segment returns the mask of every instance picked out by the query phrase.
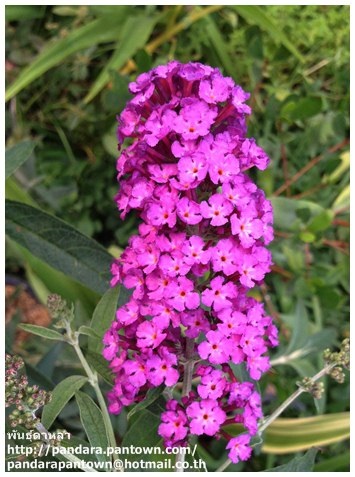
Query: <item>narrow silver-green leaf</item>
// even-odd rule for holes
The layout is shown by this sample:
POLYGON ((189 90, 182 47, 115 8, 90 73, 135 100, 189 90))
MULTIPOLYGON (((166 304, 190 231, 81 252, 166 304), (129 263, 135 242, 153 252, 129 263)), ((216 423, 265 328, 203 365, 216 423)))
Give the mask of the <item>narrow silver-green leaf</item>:
POLYGON ((124 293, 124 287, 115 287, 106 291, 106 292, 102 297, 95 309, 90 326, 90 327, 99 337, 90 337, 88 343, 89 350, 99 353, 102 351, 102 339, 105 332, 113 321, 114 321, 118 305, 118 298, 121 292, 124 293))
POLYGON ((91 337, 95 339, 100 339, 100 337, 96 331, 91 328, 87 326, 83 325, 78 329, 78 333, 82 335, 85 335, 91 337))
POLYGON ((76 400, 79 406, 80 418, 91 446, 97 449, 96 456, 99 462, 105 462, 109 460, 109 458, 105 453, 109 445, 104 421, 102 413, 100 409, 88 395, 79 391, 75 393, 76 400), (98 449, 103 449, 101 454, 98 449))
POLYGON ((12 175, 31 155, 35 145, 34 141, 23 141, 6 150, 5 157, 5 180, 12 175))
POLYGON ((100 92, 109 81, 111 70, 119 70, 138 50, 144 46, 149 37, 158 18, 157 16, 154 17, 138 16, 136 17, 129 17, 123 26, 121 34, 121 39, 118 44, 116 49, 91 88, 84 100, 85 104, 89 102, 100 92))
POLYGON ((78 375, 70 376, 62 381, 56 386, 52 392, 52 398, 50 402, 44 406, 42 416, 42 423, 48 430, 57 417, 65 406, 78 390, 88 381, 87 377, 78 375))
POLYGON ((6 234, 13 240, 29 250, 32 254, 41 259, 49 265, 101 295, 108 289, 109 270, 112 258, 105 249, 92 239, 87 237, 65 222, 40 210, 24 204, 6 200, 6 234))
POLYGON ((19 324, 18 327, 23 330, 30 333, 41 337, 46 339, 53 340, 61 341, 65 341, 65 339, 63 335, 57 331, 40 326, 36 325, 26 324, 19 324))

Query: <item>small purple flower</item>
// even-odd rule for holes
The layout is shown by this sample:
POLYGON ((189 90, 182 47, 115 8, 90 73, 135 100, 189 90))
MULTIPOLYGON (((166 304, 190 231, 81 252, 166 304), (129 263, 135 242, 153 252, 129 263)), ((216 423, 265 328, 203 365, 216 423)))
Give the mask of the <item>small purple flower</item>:
POLYGON ((262 221, 248 214, 248 210, 244 209, 239 218, 235 213, 230 217, 231 225, 232 235, 237 235, 239 239, 242 246, 248 248, 252 246, 263 234, 264 227, 262 221))
POLYGON ((201 332, 206 332, 210 330, 210 324, 208 320, 205 315, 204 311, 201 308, 196 310, 189 311, 181 313, 181 323, 187 328, 185 332, 186 336, 190 338, 197 338, 201 332))
POLYGON ((177 370, 174 366, 178 365, 177 364, 177 357, 173 354, 168 352, 166 349, 162 348, 160 351, 161 356, 155 355, 152 356, 148 359, 147 364, 148 372, 147 377, 150 383, 154 385, 154 386, 158 386, 164 382, 165 382, 166 386, 172 386, 176 384, 179 378, 179 374, 177 370))
POLYGON ((184 182, 191 183, 195 182, 196 180, 201 181, 205 178, 207 174, 208 168, 206 161, 201 153, 195 153, 195 154, 183 157, 180 159, 178 164, 179 176, 180 181, 184 182))
POLYGON ((202 218, 201 215, 199 206, 195 201, 189 200, 186 196, 178 201, 177 206, 177 214, 180 219, 185 223, 190 225, 194 225, 200 222, 202 218))
POLYGON ((214 184, 219 184, 228 183, 232 180, 233 176, 238 174, 240 170, 239 163, 236 157, 232 154, 228 154, 218 158, 209 164, 209 168, 208 171, 211 179, 214 184))
POLYGON ((168 301, 175 309, 179 311, 183 311, 186 309, 192 310, 198 308, 200 302, 200 298, 198 293, 194 292, 194 286, 193 282, 184 277, 180 277, 177 281, 172 282, 167 288, 168 301))
POLYGON ((215 107, 210 107, 206 102, 195 99, 186 98, 182 102, 182 107, 179 114, 176 118, 173 124, 173 130, 181 135, 184 140, 193 140, 198 138, 198 137, 207 135, 213 122, 217 115, 217 111, 215 107))
POLYGON ((231 275, 237 271, 237 267, 235 261, 236 257, 235 252, 235 248, 236 246, 233 239, 228 238, 226 239, 221 239, 218 243, 216 247, 211 250, 211 259, 212 267, 215 272, 223 272, 227 276, 231 275))
POLYGON ((190 429, 192 433, 198 435, 205 434, 211 436, 215 435, 219 430, 226 418, 226 414, 219 406, 217 400, 207 399, 198 402, 194 402, 187 407, 186 411, 187 415, 190 420, 190 429))
POLYGON ((227 363, 229 361, 230 353, 230 345, 228 341, 223 334, 218 331, 209 331, 206 335, 207 340, 199 344, 198 348, 198 352, 201 358, 209 361, 210 363, 217 364, 227 363))
POLYGON ((216 311, 222 310, 224 308, 233 306, 231 300, 232 299, 238 296, 237 288, 232 282, 228 282, 224 283, 225 279, 221 276, 218 276, 212 280, 210 284, 211 288, 209 289, 205 289, 202 293, 202 303, 207 306, 212 307, 216 311))
POLYGON ((225 390, 227 385, 227 382, 225 378, 223 373, 219 370, 212 370, 209 374, 205 374, 201 379, 201 383, 197 389, 199 396, 204 399, 210 399, 215 400, 223 396, 225 390))
POLYGON ((168 446, 174 446, 180 443, 186 438, 188 431, 187 423, 188 424, 187 418, 185 414, 182 409, 172 410, 163 412, 161 416, 162 423, 159 425, 158 432, 161 437, 163 437, 168 446))
POLYGON ((138 327, 136 332, 137 336, 137 346, 140 348, 151 348, 153 349, 159 346, 166 336, 166 333, 162 333, 156 324, 153 319, 152 321, 145 321, 141 323, 138 327))
POLYGON ((147 210, 147 217, 151 224, 155 226, 158 226, 166 224, 170 227, 174 227, 176 220, 176 213, 175 211, 176 205, 173 201, 164 200, 164 203, 156 202, 152 202, 148 205, 147 210))
POLYGON ((228 220, 228 216, 232 213, 233 207, 230 202, 226 201, 226 199, 220 194, 215 194, 209 198, 208 202, 204 201, 200 204, 201 213, 203 217, 211 219, 211 225, 218 226, 226 224, 228 220))
POLYGON ((227 445, 227 447, 230 451, 228 456, 234 464, 240 461, 245 461, 249 459, 251 454, 252 450, 250 446, 250 436, 246 434, 243 434, 231 439, 227 445))

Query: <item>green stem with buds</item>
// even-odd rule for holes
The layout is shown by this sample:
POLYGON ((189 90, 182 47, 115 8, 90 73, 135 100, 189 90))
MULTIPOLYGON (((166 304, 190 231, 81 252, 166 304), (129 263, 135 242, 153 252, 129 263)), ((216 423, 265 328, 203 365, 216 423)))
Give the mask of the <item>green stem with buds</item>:
MULTIPOLYGON (((258 429, 258 435, 260 436, 265 431, 267 427, 279 417, 289 405, 297 399, 302 393, 307 392, 307 388, 301 386, 290 396, 262 423, 258 429)), ((310 384, 314 384, 325 375, 329 373, 336 365, 336 363, 332 363, 326 365, 323 369, 313 376, 309 381, 310 384)), ((232 462, 229 458, 215 471, 217 472, 221 472, 225 470, 232 462)))

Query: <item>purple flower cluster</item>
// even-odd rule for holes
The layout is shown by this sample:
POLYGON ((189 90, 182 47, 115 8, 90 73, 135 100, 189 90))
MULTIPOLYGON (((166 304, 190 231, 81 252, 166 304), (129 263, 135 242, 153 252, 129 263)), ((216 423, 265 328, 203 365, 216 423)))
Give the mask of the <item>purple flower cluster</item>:
POLYGON ((112 267, 112 287, 119 283, 134 291, 129 302, 118 309, 116 319, 105 335, 103 353, 116 377, 115 384, 109 395, 110 411, 118 414, 123 407, 142 400, 149 389, 161 385, 172 387, 184 381, 184 391, 180 400, 168 400, 158 432, 169 446, 187 445, 188 435, 227 436, 222 427, 231 422, 242 423, 246 432, 229 440, 227 447, 232 461, 247 460, 251 454, 250 439, 257 431, 257 420, 261 417, 260 396, 251 382, 238 382, 232 369, 236 365, 244 366, 252 379, 257 380, 271 367, 266 354, 268 347, 277 345, 277 331, 270 317, 266 316, 263 305, 248 295, 248 291, 263 280, 271 265, 271 254, 265 247, 273 238, 271 204, 245 172, 252 167, 266 169, 269 158, 253 139, 247 138, 245 115, 250 113, 250 107, 243 103, 250 97, 230 78, 223 77, 219 70, 199 63, 181 64, 175 61, 141 75, 129 87, 134 96, 119 117, 118 139, 127 145, 117 161, 120 189, 116 199, 122 218, 132 209, 136 210, 142 220, 138 235, 131 237, 129 245, 112 267), (197 387, 186 386, 186 368, 193 369, 190 376, 197 387))

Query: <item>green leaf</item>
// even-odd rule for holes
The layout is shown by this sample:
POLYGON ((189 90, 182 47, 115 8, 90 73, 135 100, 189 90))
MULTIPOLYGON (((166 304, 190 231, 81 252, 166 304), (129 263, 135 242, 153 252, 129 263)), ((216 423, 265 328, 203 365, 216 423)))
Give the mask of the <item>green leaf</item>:
POLYGON ((34 6, 28 5, 5 5, 5 21, 18 21, 29 20, 43 17, 45 12, 45 6, 38 5, 34 6))
MULTIPOLYGON (((75 395, 79 408, 80 414, 80 418, 91 446, 97 449, 100 448, 104 451, 106 451, 109 445, 104 421, 102 413, 100 409, 88 395, 82 392, 78 391, 75 395)), ((110 459, 106 454, 97 452, 96 453, 98 461, 103 462, 109 461, 110 459)))
POLYGON ((312 232, 306 231, 301 231, 299 235, 300 240, 304 242, 305 243, 312 243, 316 240, 316 236, 312 232))
POLYGON ((342 178, 345 173, 350 169, 350 151, 346 151, 340 155, 341 162, 337 168, 328 176, 325 176, 324 181, 324 182, 335 183, 342 178))
POLYGON ((84 325, 82 325, 78 330, 78 332, 79 334, 84 335, 91 337, 95 339, 100 339, 100 337, 97 333, 96 331, 89 327, 84 325))
POLYGON ((162 438, 158 435, 157 431, 160 423, 160 417, 152 413, 148 410, 144 408, 137 416, 133 423, 129 428, 124 437, 122 442, 122 446, 128 446, 132 445, 136 447, 153 446, 158 446, 162 442, 162 438))
POLYGON ((350 468, 350 451, 341 454, 322 461, 318 463, 314 466, 313 472, 325 472, 344 471, 349 472, 350 468))
POLYGON ((138 50, 144 46, 150 35, 158 19, 158 16, 151 17, 141 16, 128 17, 122 28, 121 34, 121 38, 114 53, 106 64, 87 95, 84 99, 84 103, 88 103, 103 89, 110 79, 110 70, 119 70, 138 50))
POLYGON ((46 377, 52 379, 54 370, 59 356, 63 354, 63 348, 66 345, 62 342, 54 344, 40 360, 36 366, 36 370, 46 375, 46 377))
POLYGON ((230 7, 235 9, 239 15, 243 17, 249 24, 256 25, 269 34, 270 37, 273 38, 276 43, 283 45, 287 49, 297 58, 302 62, 305 61, 303 56, 286 35, 274 22, 265 12, 264 7, 256 6, 234 5, 230 7))
MULTIPOLYGON (((85 462, 97 462, 97 455, 92 453, 90 444, 86 441, 75 436, 71 435, 69 439, 63 439, 60 444, 62 447, 69 448, 76 448, 77 452, 75 454, 76 458, 77 457, 85 462)), ((56 458, 61 461, 67 461, 64 454, 57 453, 56 458)))
POLYGON ((14 177, 11 177, 6 180, 5 185, 5 195, 6 199, 10 199, 11 200, 16 201, 30 205, 34 207, 39 207, 36 203, 26 190, 18 184, 14 177))
POLYGON ((299 299, 298 298, 297 302, 293 320, 294 325, 291 339, 288 346, 285 354, 289 354, 295 350, 302 348, 305 344, 308 337, 307 333, 308 323, 308 317, 306 308, 303 300, 299 299))
POLYGON ((33 141, 23 141, 6 150, 5 157, 5 180, 9 177, 30 157, 34 148, 35 144, 33 141))
POLYGON ((274 211, 274 215, 275 227, 282 230, 295 231, 300 229, 302 225, 302 220, 298 215, 299 211, 303 210, 301 214, 304 215, 304 209, 309 210, 308 218, 312 218, 320 214, 326 210, 316 203, 309 201, 292 199, 284 197, 271 197, 270 199, 272 203, 274 211))
POLYGON ((18 325, 19 328, 25 331, 36 335, 46 339, 52 340, 65 341, 65 337, 60 333, 57 331, 40 326, 36 325, 26 324, 24 324, 23 323, 18 325))
POLYGON ((322 102, 321 98, 317 97, 307 97, 305 98, 301 98, 296 101, 292 100, 287 102, 281 109, 280 116, 290 121, 304 120, 309 118, 318 114, 322 111, 322 102))
MULTIPOLYGON (((85 287, 47 264, 43 261, 33 255, 25 248, 9 239, 8 241, 19 257, 19 259, 24 261, 26 270, 26 277, 30 284, 33 285, 32 276, 36 275, 36 282, 40 281, 42 285, 42 292, 45 288, 51 293, 55 293, 61 296, 68 302, 72 302, 79 301, 83 305, 88 316, 91 316, 101 296, 85 287)), ((34 289, 37 294, 37 285, 34 289)))
POLYGON ((328 347, 331 347, 336 341, 337 332, 333 329, 325 329, 308 337, 306 341, 301 348, 291 350, 290 354, 286 354, 283 352, 279 354, 273 359, 271 361, 272 366, 283 365, 287 364, 293 366, 301 376, 308 376, 315 373, 314 366, 306 360, 300 359, 315 353, 318 353, 328 347))
MULTIPOLYGON (((48 391, 51 391, 54 387, 55 386, 48 374, 45 374, 41 371, 27 362, 25 364, 26 375, 28 378, 29 384, 30 386, 35 385, 37 385, 44 389, 48 391)), ((59 343, 57 344, 61 344, 63 343, 59 343)))
POLYGON ((24 69, 20 73, 8 89, 6 93, 6 102, 54 66, 63 62, 71 55, 90 46, 117 40, 120 36, 120 25, 124 20, 128 11, 125 6, 115 6, 115 11, 110 15, 104 16, 89 23, 83 26, 70 31, 66 37, 47 44, 36 58, 24 69))
POLYGON ((98 353, 101 353, 103 345, 102 341, 104 334, 110 326, 110 325, 115 318, 117 309, 127 303, 131 295, 131 292, 122 286, 117 286, 110 289, 105 293, 95 309, 90 326, 98 334, 100 338, 99 340, 89 338, 89 349, 98 353))
POLYGON ((140 411, 141 411, 146 408, 158 399, 161 395, 165 387, 164 385, 160 385, 159 387, 153 388, 148 391, 143 401, 142 401, 134 406, 129 412, 127 416, 128 420, 129 419, 135 414, 140 411))
POLYGON ((312 472, 313 470, 315 459, 318 449, 310 449, 302 456, 296 457, 290 461, 286 464, 264 471, 265 472, 312 472))
POLYGON ((106 291, 106 292, 102 297, 95 309, 91 322, 90 327, 98 336, 98 338, 90 337, 88 343, 89 350, 99 353, 102 351, 103 344, 102 343, 103 336, 115 318, 118 305, 118 298, 122 290, 123 293, 125 288, 117 286, 106 291))
POLYGON ((336 212, 340 210, 345 209, 350 207, 350 185, 346 185, 337 197, 334 202, 332 207, 333 207, 334 212, 336 212))
POLYGON ((6 232, 10 238, 26 248, 34 255, 43 260, 49 265, 65 274, 98 293, 104 293, 108 286, 108 275, 112 257, 95 241, 85 236, 63 221, 40 210, 24 204, 6 200, 6 232))
POLYGON ((334 212, 330 210, 324 210, 324 211, 319 214, 320 215, 315 216, 307 226, 307 230, 314 233, 323 231, 329 228, 332 224, 332 222, 334 218, 334 212))
POLYGON ((95 369, 100 376, 110 385, 112 386, 114 380, 113 375, 108 366, 108 362, 104 359, 102 355, 92 351, 86 349, 85 353, 85 357, 91 367, 95 369))
POLYGON ((348 439, 350 432, 350 413, 345 412, 343 413, 338 413, 321 415, 313 417, 299 418, 279 418, 266 429, 264 437, 264 443, 262 448, 262 452, 274 454, 284 454, 302 451, 310 448, 323 446, 348 439))
POLYGON ((42 416, 42 423, 48 430, 53 423, 64 407, 79 389, 88 381, 87 377, 78 375, 70 376, 62 381, 56 386, 52 392, 52 398, 50 402, 44 406, 42 416))
POLYGON ((235 67, 232 62, 228 46, 225 42, 211 15, 204 18, 205 28, 205 34, 209 40, 211 44, 216 51, 219 58, 227 74, 228 74, 236 79, 236 72, 235 67))

